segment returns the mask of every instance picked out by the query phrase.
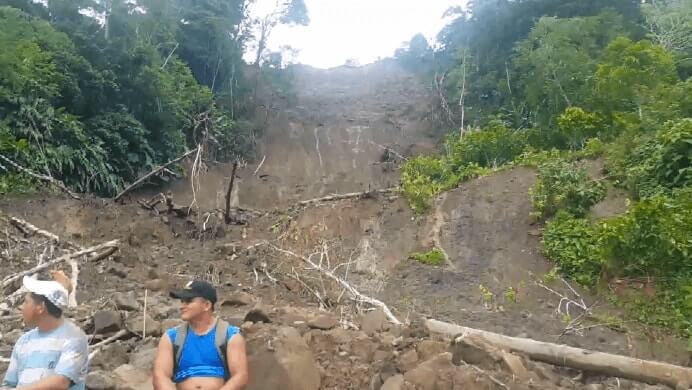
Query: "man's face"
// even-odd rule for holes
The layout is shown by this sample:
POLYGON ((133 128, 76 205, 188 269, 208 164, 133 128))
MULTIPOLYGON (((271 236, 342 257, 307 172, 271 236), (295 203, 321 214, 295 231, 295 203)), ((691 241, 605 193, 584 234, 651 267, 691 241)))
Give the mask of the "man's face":
POLYGON ((198 297, 194 298, 188 299, 181 299, 181 319, 185 321, 189 321, 198 317, 211 310, 211 303, 205 299, 198 297))
POLYGON ((34 300, 31 293, 27 293, 24 298, 24 300, 21 308, 23 321, 27 326, 35 326, 37 323, 39 318, 45 311, 45 306, 41 303, 34 300))

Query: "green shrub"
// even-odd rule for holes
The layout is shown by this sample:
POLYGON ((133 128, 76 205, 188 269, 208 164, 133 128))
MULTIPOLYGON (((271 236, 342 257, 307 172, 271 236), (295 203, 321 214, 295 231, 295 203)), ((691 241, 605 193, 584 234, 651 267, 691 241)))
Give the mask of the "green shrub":
POLYGON ((601 231, 604 248, 610 269, 619 275, 630 276, 653 276, 661 278, 692 276, 692 204, 692 187, 674 191, 672 196, 659 195, 639 202, 629 209, 625 214, 609 219, 603 225, 601 231))
POLYGON ((401 180, 403 193, 413 210, 418 213, 422 213, 430 207, 435 196, 442 191, 456 186, 460 179, 450 169, 445 160, 437 157, 427 156, 419 156, 407 161, 402 168, 402 176, 401 180))
POLYGON ((687 118, 668 122, 655 134, 637 134, 631 131, 624 133, 608 151, 606 166, 616 180, 631 192, 635 198, 641 199, 650 197, 660 194, 669 194, 674 189, 692 185, 692 118, 687 118))
POLYGON ((583 148, 588 139, 597 137, 603 125, 603 120, 597 114, 587 112, 578 107, 568 107, 558 118, 559 140, 557 140, 557 147, 568 148, 572 150, 579 150, 583 148))
POLYGON ((543 237, 544 252, 558 267, 560 272, 584 286, 594 286, 603 275, 627 279, 650 278, 655 284, 654 296, 635 291, 615 301, 626 309, 631 316, 644 323, 664 327, 692 335, 692 239, 692 187, 673 191, 672 196, 658 195, 635 204, 623 215, 604 220, 594 226, 584 219, 577 219, 565 212, 560 212, 546 225, 543 237))
POLYGON ((462 167, 472 163, 482 167, 497 167, 510 162, 524 151, 527 145, 527 137, 525 132, 511 130, 502 124, 494 123, 481 130, 466 133, 463 138, 459 138, 455 135, 448 138, 446 143, 446 147, 448 152, 448 158, 452 166, 457 167, 462 167))
POLYGON ((573 279, 582 286, 592 286, 596 284, 602 271, 603 266, 598 229, 591 226, 588 220, 576 218, 566 212, 559 212, 556 217, 547 223, 543 235, 544 254, 558 265, 560 271, 573 279))
POLYGON ((605 197, 605 186, 600 182, 590 179, 585 169, 574 164, 563 160, 554 160, 542 164, 539 168, 539 176, 537 182, 530 191, 535 216, 539 218, 549 217, 562 209, 577 217, 582 217, 587 213, 590 207, 605 197))
POLYGON ((437 248, 434 248, 426 252, 416 252, 412 253, 409 257, 423 264, 435 266, 439 266, 444 265, 445 261, 445 256, 443 251, 437 248))
POLYGON ((455 187, 462 181, 479 176, 488 172, 492 168, 508 163, 524 151, 526 144, 525 136, 519 132, 512 131, 501 125, 496 124, 479 131, 471 132, 460 138, 455 134, 449 136, 445 144, 447 152, 446 157, 420 156, 407 161, 402 170, 402 191, 415 213, 421 213, 429 209, 435 196, 441 192, 455 187))
POLYGON ((640 292, 636 291, 626 297, 615 302, 626 309, 627 313, 632 317, 642 323, 650 325, 657 326, 672 330, 679 334, 692 338, 692 310, 686 305, 686 301, 689 297, 687 288, 692 284, 692 279, 660 283, 656 284, 656 291, 653 296, 640 292))

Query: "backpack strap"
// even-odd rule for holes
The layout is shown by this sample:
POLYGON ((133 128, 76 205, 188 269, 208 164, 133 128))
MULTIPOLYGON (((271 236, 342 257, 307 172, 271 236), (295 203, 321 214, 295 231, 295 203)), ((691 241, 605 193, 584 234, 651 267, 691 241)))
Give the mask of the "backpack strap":
POLYGON ((228 336, 227 338, 229 324, 225 321, 221 319, 217 319, 215 337, 215 345, 224 367, 224 376, 226 380, 230 378, 230 374, 228 368, 227 356, 227 352, 228 336))
POLYGON ((186 322, 176 327, 176 333, 175 340, 173 340, 174 367, 173 376, 177 374, 180 361, 182 354, 183 347, 187 336, 189 326, 187 322, 186 322))

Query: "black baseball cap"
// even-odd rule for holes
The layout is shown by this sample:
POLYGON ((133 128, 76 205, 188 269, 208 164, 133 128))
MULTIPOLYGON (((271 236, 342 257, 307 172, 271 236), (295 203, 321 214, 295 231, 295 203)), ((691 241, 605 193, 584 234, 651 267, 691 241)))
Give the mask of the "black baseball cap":
POLYGON ((200 297, 205 299, 213 303, 217 302, 217 296, 215 288, 208 282, 200 280, 189 281, 182 290, 170 291, 170 297, 177 299, 190 299, 200 297))

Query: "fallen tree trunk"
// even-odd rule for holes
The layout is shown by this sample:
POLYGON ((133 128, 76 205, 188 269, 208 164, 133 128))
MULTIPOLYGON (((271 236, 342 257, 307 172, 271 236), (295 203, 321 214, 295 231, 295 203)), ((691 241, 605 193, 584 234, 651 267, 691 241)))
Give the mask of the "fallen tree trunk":
POLYGON ((45 237, 57 244, 62 244, 69 248, 79 250, 84 249, 78 245, 66 240, 61 240, 61 238, 55 234, 51 232, 41 229, 30 223, 22 219, 14 217, 9 217, 10 223, 27 236, 32 235, 40 235, 45 237))
POLYGON ((117 201, 130 191, 135 188, 150 177, 162 171, 167 168, 167 167, 180 161, 194 153, 198 153, 197 152, 199 148, 189 151, 175 159, 172 160, 156 168, 150 172, 143 176, 138 179, 114 197, 113 200, 117 201))
POLYGON ((114 240, 75 252, 61 256, 57 258, 44 263, 31 269, 20 272, 9 276, 5 278, 0 286, 0 288, 4 288, 26 275, 32 274, 51 267, 57 264, 79 258, 85 255, 104 250, 104 252, 98 253, 88 258, 88 261, 95 261, 107 257, 117 250, 118 246, 118 240, 114 240))
POLYGON ((63 182, 54 178, 50 176, 36 173, 22 166, 10 159, 5 156, 0 154, 0 159, 11 165, 15 168, 21 171, 26 173, 31 176, 38 179, 49 183, 57 187, 66 193, 71 197, 78 200, 81 199, 77 194, 73 192, 65 186, 63 182))
POLYGON ((523 338, 511 337, 499 334, 429 319, 425 324, 430 332, 456 337, 455 341, 467 336, 481 339, 498 348, 509 351, 524 354, 534 360, 567 367, 653 384, 663 384, 680 389, 687 389, 692 382, 692 368, 688 368, 669 364, 588 350, 523 338))
POLYGON ((400 189, 397 187, 368 191, 351 193, 341 194, 337 194, 301 201, 296 204, 302 206, 306 206, 315 203, 333 201, 356 198, 365 198, 372 197, 376 194, 383 194, 396 192, 400 189))

